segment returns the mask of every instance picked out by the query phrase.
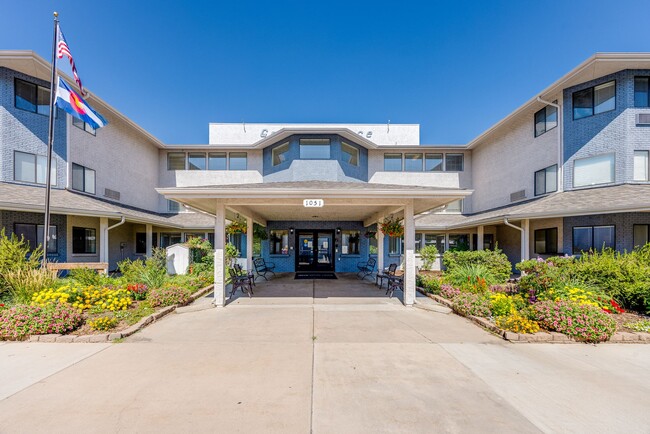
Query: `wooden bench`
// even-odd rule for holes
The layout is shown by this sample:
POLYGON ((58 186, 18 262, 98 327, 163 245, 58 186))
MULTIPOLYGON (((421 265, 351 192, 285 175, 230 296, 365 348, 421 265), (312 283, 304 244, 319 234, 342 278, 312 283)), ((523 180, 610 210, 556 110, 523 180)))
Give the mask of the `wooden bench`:
POLYGON ((68 263, 48 262, 46 265, 47 269, 58 273, 59 271, 85 268, 97 270, 100 274, 108 274, 108 268, 109 264, 105 262, 98 262, 86 263, 82 262, 74 263, 68 263))

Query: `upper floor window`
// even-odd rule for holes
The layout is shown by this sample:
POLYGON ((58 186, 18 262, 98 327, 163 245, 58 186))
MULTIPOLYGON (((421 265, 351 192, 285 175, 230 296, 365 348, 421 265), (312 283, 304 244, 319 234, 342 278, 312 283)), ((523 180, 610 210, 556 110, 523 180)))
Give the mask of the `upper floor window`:
POLYGON ((557 119, 557 108, 554 106, 548 105, 535 113, 534 117, 535 127, 535 137, 537 137, 552 129, 556 127, 558 122, 557 119))
POLYGON ((611 183, 615 180, 615 154, 605 154, 586 158, 578 159, 574 161, 574 187, 580 187, 611 183))
POLYGON ((649 150, 635 150, 634 153, 633 180, 636 181, 649 181, 649 150))
MULTIPOLYGON (((18 151, 14 151, 14 180, 17 181, 34 183, 39 184, 46 184, 46 179, 47 157, 18 151)), ((56 161, 52 158, 51 167, 51 174, 50 181, 51 185, 56 185, 57 174, 56 173, 56 161)))
POLYGON ((360 152, 359 149, 343 141, 341 144, 342 157, 344 161, 353 166, 359 166, 359 156, 360 152))
POLYGON ((300 139, 300 159, 330 159, 330 139, 300 139))
POLYGON ((167 208, 168 212, 170 212, 177 213, 181 211, 181 204, 178 202, 171 200, 168 199, 167 202, 167 208))
POLYGON ((227 152, 216 152, 214 153, 208 153, 208 170, 227 170, 227 152))
POLYGON ((384 171, 402 171, 402 153, 385 153, 384 156, 384 171))
POLYGON ((445 171, 455 171, 460 172, 464 170, 464 154, 445 154, 445 171))
POLYGON ((541 170, 535 172, 535 194, 536 196, 553 192, 557 191, 557 172, 558 168, 557 165, 553 165, 541 170))
POLYGON ((49 115, 50 95, 50 90, 44 87, 16 78, 14 87, 15 91, 15 107, 24 110, 45 115, 49 115))
POLYGON ((272 149, 272 165, 275 166, 279 165, 287 160, 287 154, 289 150, 289 142, 286 142, 272 149))
POLYGON ((635 77, 634 82, 634 107, 650 107, 650 77, 635 77))
POLYGON ((426 153, 425 156, 425 171, 443 171, 444 162, 442 153, 426 153))
POLYGON ((546 229, 540 229, 534 231, 534 240, 535 238, 534 252, 538 254, 557 254, 558 246, 558 228, 548 228, 546 229))
POLYGON ((588 252, 591 250, 597 250, 599 251, 605 248, 609 248, 614 249, 616 244, 615 241, 615 226, 611 225, 606 226, 596 226, 574 227, 573 230, 573 254, 580 254, 583 252, 588 252))
POLYGON ((186 154, 183 152, 169 152, 167 155, 167 166, 168 170, 185 170, 186 166, 186 154))
POLYGON ((573 93, 573 116, 574 120, 592 116, 592 115, 614 110, 616 106, 616 81, 611 81, 603 84, 578 91, 573 93))
POLYGON ((421 172, 423 169, 423 154, 419 153, 406 153, 404 163, 404 170, 411 172, 421 172))
POLYGON ((79 128, 93 135, 96 135, 96 130, 89 124, 73 116, 72 119, 72 124, 78 128, 79 128))
POLYGON ((72 188, 76 190, 91 194, 95 194, 95 170, 93 170, 75 163, 72 163, 72 188))
POLYGON ((230 152, 229 157, 229 170, 247 170, 247 152, 230 152))
POLYGON ((196 153, 190 152, 188 155, 188 170, 206 170, 206 153, 196 153))

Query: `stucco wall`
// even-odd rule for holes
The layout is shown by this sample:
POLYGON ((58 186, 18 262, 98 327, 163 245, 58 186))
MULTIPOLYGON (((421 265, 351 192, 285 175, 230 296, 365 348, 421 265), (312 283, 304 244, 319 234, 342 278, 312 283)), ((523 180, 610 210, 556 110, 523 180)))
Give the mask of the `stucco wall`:
POLYGON ((563 235, 564 225, 562 218, 556 218, 552 219, 542 219, 530 220, 529 223, 530 240, 529 245, 530 249, 529 254, 530 258, 554 256, 555 255, 540 255, 535 253, 535 239, 534 234, 535 230, 553 228, 557 228, 558 232, 558 254, 562 254, 564 251, 564 239, 563 235))

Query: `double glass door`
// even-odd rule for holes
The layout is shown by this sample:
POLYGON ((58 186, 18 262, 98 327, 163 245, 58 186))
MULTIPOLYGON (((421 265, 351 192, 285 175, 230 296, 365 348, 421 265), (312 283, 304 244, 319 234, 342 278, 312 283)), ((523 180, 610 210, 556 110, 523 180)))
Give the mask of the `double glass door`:
POLYGON ((298 230, 296 233, 296 244, 298 253, 296 256, 296 271, 334 271, 334 242, 334 232, 325 230, 298 230))

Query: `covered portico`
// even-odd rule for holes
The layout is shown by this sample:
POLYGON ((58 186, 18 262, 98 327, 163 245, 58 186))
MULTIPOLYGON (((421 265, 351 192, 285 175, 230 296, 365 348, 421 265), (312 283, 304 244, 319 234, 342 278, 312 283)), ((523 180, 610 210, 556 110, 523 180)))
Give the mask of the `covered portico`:
MULTIPOLYGON (((226 243, 226 219, 245 218, 247 222, 247 258, 248 270, 252 269, 253 251, 253 221, 267 228, 269 222, 286 221, 317 227, 319 222, 361 222, 364 228, 379 223, 388 216, 403 220, 404 228, 403 268, 404 272, 404 305, 413 305, 415 298, 415 215, 465 197, 471 194, 470 190, 352 182, 296 181, 230 185, 163 188, 157 190, 166 197, 182 203, 194 209, 214 216, 215 220, 215 268, 215 305, 225 307, 226 297, 225 249, 226 243)), ((377 230, 378 245, 377 270, 384 267, 383 234, 377 230)))

